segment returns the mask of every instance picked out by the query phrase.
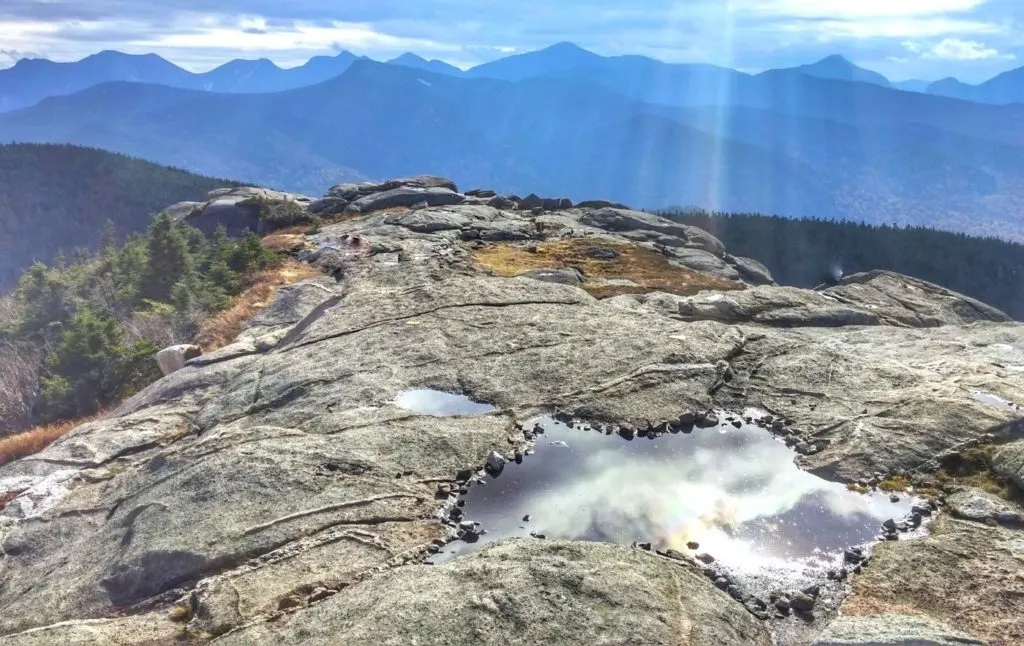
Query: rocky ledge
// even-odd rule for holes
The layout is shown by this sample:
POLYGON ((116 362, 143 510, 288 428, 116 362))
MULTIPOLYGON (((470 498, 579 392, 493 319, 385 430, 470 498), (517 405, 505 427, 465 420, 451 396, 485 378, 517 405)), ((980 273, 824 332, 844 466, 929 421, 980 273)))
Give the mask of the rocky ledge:
MULTIPOLYGON (((311 237, 300 257, 324 270, 326 276, 290 286, 229 345, 156 382, 105 418, 82 426, 37 455, 0 467, 0 498, 11 499, 0 513, 0 644, 155 644, 209 641, 226 644, 517 644, 1024 643, 1024 544, 1014 482, 1021 479, 1019 403, 1024 401, 1024 328, 996 310, 935 285, 887 272, 862 274, 814 291, 777 286, 760 262, 732 256, 707 232, 615 205, 459 191, 441 178, 411 178, 382 184, 338 186, 321 201, 294 201, 303 209, 341 218, 311 237), (701 564, 627 546, 516 539, 434 566, 423 559, 455 533, 438 514, 457 480, 483 465, 492 451, 508 454, 526 442, 519 422, 554 411, 635 428, 653 428, 685 411, 752 408, 772 414, 811 472, 858 488, 894 481, 952 497, 925 538, 882 543, 838 610, 791 632, 761 621, 701 573, 701 564), (496 410, 477 416, 430 417, 395 406, 396 396, 411 388, 433 388, 490 403, 496 410), (1006 486, 1000 499, 977 492, 1006 486)), ((237 189, 179 212, 195 220, 210 217, 255 193, 237 189)))

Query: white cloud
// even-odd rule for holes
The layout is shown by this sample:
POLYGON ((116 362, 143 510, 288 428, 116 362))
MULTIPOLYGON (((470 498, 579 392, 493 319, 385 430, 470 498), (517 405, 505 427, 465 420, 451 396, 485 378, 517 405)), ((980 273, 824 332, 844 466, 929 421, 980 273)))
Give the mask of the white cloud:
POLYGON ((984 4, 985 0, 778 0, 733 0, 729 6, 734 10, 750 11, 757 14, 806 18, 816 18, 827 17, 839 20, 922 17, 967 12, 984 4))
POLYGON ((955 60, 960 61, 979 60, 999 58, 1015 58, 1012 54, 1002 55, 997 49, 988 47, 977 41, 968 41, 955 38, 945 38, 930 49, 924 56, 945 60, 955 60))

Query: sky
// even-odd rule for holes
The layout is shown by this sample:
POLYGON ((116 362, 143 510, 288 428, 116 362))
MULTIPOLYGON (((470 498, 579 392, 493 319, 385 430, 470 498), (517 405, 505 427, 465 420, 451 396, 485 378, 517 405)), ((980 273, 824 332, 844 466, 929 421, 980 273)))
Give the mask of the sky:
POLYGON ((297 66, 313 56, 346 50, 383 61, 410 50, 428 59, 437 58, 464 68, 508 55, 569 41, 603 55, 640 54, 671 62, 708 62, 750 71, 804 64, 838 53, 895 81, 910 79, 935 80, 952 75, 967 82, 981 82, 1003 71, 1024 65, 1024 0, 643 0, 172 0, 0 0, 0 68, 28 56, 63 61, 76 60, 106 48, 132 53, 156 53, 192 71, 204 71, 233 58, 269 58, 283 67, 297 66))

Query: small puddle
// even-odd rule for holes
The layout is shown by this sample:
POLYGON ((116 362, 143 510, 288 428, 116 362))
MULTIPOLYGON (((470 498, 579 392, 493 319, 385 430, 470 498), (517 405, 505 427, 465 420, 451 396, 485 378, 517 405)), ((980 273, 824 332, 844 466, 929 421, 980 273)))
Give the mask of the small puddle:
POLYGON ((449 393, 432 389, 413 389, 402 392, 394 402, 396 406, 422 414, 436 416, 480 415, 493 412, 497 409, 490 404, 475 402, 466 396, 449 393))
POLYGON ((970 391, 971 397, 977 401, 1006 410, 1011 412, 1018 413, 1022 412, 1020 406, 1008 400, 1002 398, 992 393, 978 390, 970 391))
MULTIPOLYGON (((573 428, 547 417, 529 422, 545 429, 535 440, 534 454, 527 454, 519 464, 510 460, 497 476, 485 475, 463 497, 461 520, 478 522, 486 532, 474 542, 455 541, 432 559, 437 563, 497 539, 538 535, 553 539, 589 540, 625 544, 648 541, 655 550, 676 550, 688 555, 709 554, 722 569, 751 592, 765 594, 776 587, 813 583, 825 578, 826 571, 843 568, 846 548, 873 545, 883 532, 882 523, 890 519, 901 522, 917 501, 902 493, 896 503, 885 493, 860 494, 799 469, 794 462, 795 453, 765 430, 736 418, 715 427, 657 436, 638 436, 631 440, 576 422, 573 428)), ((925 531, 910 529, 904 536, 925 531)))

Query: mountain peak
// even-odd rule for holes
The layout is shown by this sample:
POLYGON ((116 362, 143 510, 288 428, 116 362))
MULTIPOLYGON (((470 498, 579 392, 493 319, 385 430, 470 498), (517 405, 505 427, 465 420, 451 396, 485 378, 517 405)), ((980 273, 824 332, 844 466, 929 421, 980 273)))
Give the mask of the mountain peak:
POLYGON ((412 52, 407 52, 387 62, 394 64, 411 64, 409 63, 420 64, 427 63, 428 60, 412 52))

